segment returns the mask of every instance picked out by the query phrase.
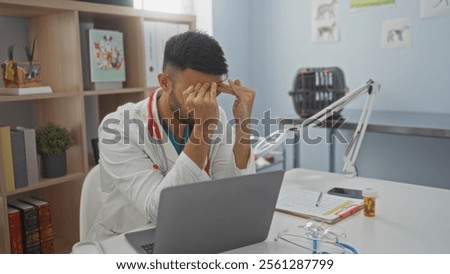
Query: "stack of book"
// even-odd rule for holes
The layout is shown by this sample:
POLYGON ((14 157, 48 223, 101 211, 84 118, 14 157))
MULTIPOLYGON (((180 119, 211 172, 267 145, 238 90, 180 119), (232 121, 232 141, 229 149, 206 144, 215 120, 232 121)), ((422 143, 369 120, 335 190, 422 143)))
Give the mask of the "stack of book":
POLYGON ((35 132, 35 130, 26 128, 19 127, 16 129, 12 129, 8 126, 0 126, 0 156, 2 159, 3 164, 0 171, 5 174, 6 188, 7 193, 15 189, 38 183, 39 177, 35 132))
POLYGON ((39 253, 46 254, 51 254, 55 252, 54 247, 53 231, 51 213, 51 208, 49 202, 34 198, 23 198, 25 199, 8 202, 8 213, 9 229, 11 248, 11 253, 15 254, 22 253, 35 254, 39 253))
MULTIPOLYGON (((15 235, 16 238, 18 235, 22 235, 23 252, 29 254, 35 254, 40 253, 39 225, 37 208, 29 204, 19 201, 11 201, 8 205, 20 211, 21 228, 22 230, 20 234, 16 231, 10 231, 10 235, 15 235)), ((10 238, 11 242, 19 242, 18 238, 12 239, 10 238)), ((13 227, 20 227, 16 224, 10 224, 10 228, 13 227)), ((11 250, 12 253, 17 253, 17 250, 11 250)), ((17 219, 17 217, 14 218, 17 219)))

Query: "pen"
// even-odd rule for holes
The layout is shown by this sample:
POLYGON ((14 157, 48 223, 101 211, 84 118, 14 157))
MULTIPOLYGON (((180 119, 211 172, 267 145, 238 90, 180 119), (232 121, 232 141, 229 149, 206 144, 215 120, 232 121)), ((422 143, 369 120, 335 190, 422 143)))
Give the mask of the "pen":
POLYGON ((316 207, 318 207, 322 197, 323 193, 321 192, 320 191, 318 198, 316 202, 316 207))
POLYGON ((359 210, 364 206, 361 205, 357 205, 352 208, 351 208, 345 212, 341 214, 339 214, 340 219, 341 218, 345 218, 353 214, 359 210))

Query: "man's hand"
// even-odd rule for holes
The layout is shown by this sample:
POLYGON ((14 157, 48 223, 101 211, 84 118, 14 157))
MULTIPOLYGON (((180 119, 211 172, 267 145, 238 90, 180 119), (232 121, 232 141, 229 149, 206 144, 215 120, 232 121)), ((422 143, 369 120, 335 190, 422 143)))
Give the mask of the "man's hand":
POLYGON ((187 156, 201 168, 204 168, 210 148, 211 143, 209 137, 213 132, 219 119, 219 109, 217 101, 217 83, 206 83, 200 84, 200 83, 195 86, 191 86, 187 90, 183 92, 184 103, 190 117, 194 122, 193 132, 192 132, 188 142, 185 147, 184 150, 187 156))
POLYGON ((199 125, 207 129, 211 124, 216 124, 219 118, 219 109, 217 101, 217 83, 200 83, 195 86, 190 87, 185 91, 183 93, 186 108, 190 117, 194 121, 194 125, 199 125))
POLYGON ((247 167, 248 160, 250 156, 250 139, 251 129, 249 126, 254 100, 256 95, 255 90, 242 86, 239 80, 234 80, 236 81, 229 80, 229 85, 221 84, 219 88, 220 91, 236 96, 236 98, 233 107, 233 112, 236 122, 236 138, 233 150, 237 167, 243 169, 247 167))
MULTIPOLYGON (((219 90, 226 93, 236 96, 233 106, 233 113, 234 117, 237 121, 237 123, 242 124, 243 122, 248 123, 251 116, 254 101, 256 94, 254 90, 246 87, 242 86, 240 80, 234 80, 236 81, 228 80, 229 85, 223 84, 219 85, 219 90)), ((244 131, 249 131, 245 133, 250 133, 248 128, 245 128, 244 131)))

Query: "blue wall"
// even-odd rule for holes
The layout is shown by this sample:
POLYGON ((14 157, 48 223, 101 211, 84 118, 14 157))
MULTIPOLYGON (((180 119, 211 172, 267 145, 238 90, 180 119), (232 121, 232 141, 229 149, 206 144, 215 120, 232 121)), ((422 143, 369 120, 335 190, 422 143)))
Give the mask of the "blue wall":
MULTIPOLYGON (((293 103, 287 93, 291 88, 296 71, 301 67, 318 66, 340 66, 344 71, 349 88, 354 89, 371 77, 382 83, 382 91, 376 101, 375 109, 421 112, 450 113, 450 35, 448 29, 450 25, 450 16, 423 20, 419 18, 420 10, 420 1, 398 0, 394 6, 357 11, 350 11, 349 1, 339 1, 340 39, 339 43, 320 44, 312 43, 310 39, 311 19, 311 1, 273 0, 251 0, 251 17, 252 21, 250 45, 252 56, 252 83, 260 95, 260 111, 270 107, 281 114, 295 114, 292 108, 285 108, 293 103), (405 49, 381 49, 381 29, 383 20, 398 18, 411 18, 413 47, 405 49), (275 95, 281 99, 274 102, 275 95)), ((361 104, 354 104, 351 108, 358 108, 361 104)))
MULTIPOLYGON (((229 77, 232 79, 240 79, 243 85, 252 86, 251 72, 251 55, 249 35, 251 31, 250 17, 251 9, 251 1, 233 0, 220 0, 218 1, 213 1, 213 30, 214 36, 221 45, 225 53, 228 63, 230 72, 229 77)), ((227 113, 229 119, 233 116, 231 110, 234 99, 230 96, 220 95, 219 102, 227 113)))
MULTIPOLYGON (((261 117, 264 110, 271 109, 274 116, 286 116, 297 117, 288 91, 292 89, 294 77, 300 67, 339 66, 344 70, 347 86, 352 90, 371 78, 381 82, 382 88, 375 102, 375 110, 384 110, 405 112, 450 114, 450 36, 449 31, 450 17, 420 19, 420 0, 397 0, 393 6, 355 11, 350 10, 348 1, 339 0, 340 41, 336 43, 320 44, 312 43, 310 38, 311 24, 311 1, 277 0, 245 0, 241 1, 215 0, 213 4, 214 16, 214 35, 223 45, 229 61, 232 74, 244 78, 246 84, 256 89, 257 95, 254 110, 254 117, 261 117), (381 49, 381 33, 383 20, 410 18, 412 26, 412 47, 404 49, 381 49)), ((449 163, 449 140, 437 140, 421 138, 399 138, 385 135, 375 136, 368 135, 363 144, 359 158, 370 157, 361 163, 364 176, 441 186, 443 178, 450 177, 440 166, 449 163), (396 164, 387 162, 392 157, 372 152, 380 146, 384 146, 386 151, 395 151, 398 159, 407 160, 417 156, 413 151, 417 146, 421 147, 422 159, 428 159, 429 166, 425 166, 427 161, 414 161, 393 173, 386 174, 383 167, 396 164), (440 167, 437 171, 438 175, 427 180, 422 176, 418 176, 413 172, 432 173, 436 164, 440 167), (436 150, 437 143, 443 150, 436 150), (402 146, 398 147, 398 142, 404 142, 402 146), (376 165, 382 161, 385 165, 376 165)), ((302 167, 328 169, 328 155, 322 147, 302 150, 302 167)), ((363 100, 348 105, 352 109, 361 109, 363 100)), ((340 169, 340 163, 337 158, 335 166, 340 169)))

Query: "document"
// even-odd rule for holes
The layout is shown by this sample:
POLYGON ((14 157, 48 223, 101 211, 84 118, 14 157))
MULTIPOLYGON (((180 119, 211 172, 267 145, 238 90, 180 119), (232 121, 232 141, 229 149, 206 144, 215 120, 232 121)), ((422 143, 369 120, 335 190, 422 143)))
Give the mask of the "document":
POLYGON ((363 199, 355 199, 337 196, 310 190, 303 189, 296 186, 288 186, 281 192, 276 206, 276 210, 282 212, 306 218, 312 218, 323 221, 327 223, 335 223, 351 215, 360 210, 363 206, 363 199), (317 198, 321 195, 320 199, 317 198))

